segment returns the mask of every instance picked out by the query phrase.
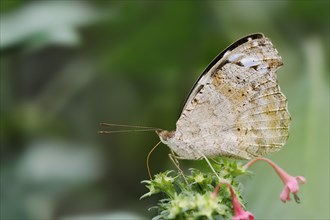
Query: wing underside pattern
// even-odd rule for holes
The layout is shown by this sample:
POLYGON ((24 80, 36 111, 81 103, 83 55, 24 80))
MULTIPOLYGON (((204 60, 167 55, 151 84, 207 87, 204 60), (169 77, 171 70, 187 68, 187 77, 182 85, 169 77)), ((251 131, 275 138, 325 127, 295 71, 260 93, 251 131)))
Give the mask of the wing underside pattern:
POLYGON ((268 154, 279 150, 285 143, 288 137, 290 118, 287 108, 287 100, 280 90, 277 80, 276 71, 282 64, 281 58, 269 39, 261 37, 250 39, 235 48, 226 51, 219 60, 202 75, 189 96, 177 124, 177 138, 193 151, 199 152, 207 156, 221 155, 247 159, 268 154))

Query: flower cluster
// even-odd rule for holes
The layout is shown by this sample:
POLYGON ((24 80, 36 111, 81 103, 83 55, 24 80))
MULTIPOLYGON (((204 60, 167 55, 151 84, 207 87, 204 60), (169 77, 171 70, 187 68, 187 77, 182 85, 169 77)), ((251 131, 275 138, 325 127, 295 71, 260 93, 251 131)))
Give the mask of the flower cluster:
POLYGON ((294 195, 295 201, 300 202, 297 193, 299 189, 298 182, 305 183, 305 178, 301 176, 293 177, 291 176, 269 159, 265 158, 255 158, 243 166, 243 165, 234 161, 224 160, 214 165, 218 171, 216 176, 213 172, 204 173, 196 169, 190 169, 190 174, 183 176, 181 172, 168 171, 155 175, 154 179, 142 181, 150 191, 140 198, 148 197, 162 192, 165 197, 159 201, 157 205, 151 208, 157 210, 157 215, 152 219, 222 219, 245 220, 254 220, 253 214, 245 210, 245 202, 241 195, 243 186, 235 178, 240 175, 249 175, 248 168, 257 161, 264 161, 271 165, 285 185, 284 189, 280 196, 281 200, 285 202, 290 200, 290 192, 294 195))

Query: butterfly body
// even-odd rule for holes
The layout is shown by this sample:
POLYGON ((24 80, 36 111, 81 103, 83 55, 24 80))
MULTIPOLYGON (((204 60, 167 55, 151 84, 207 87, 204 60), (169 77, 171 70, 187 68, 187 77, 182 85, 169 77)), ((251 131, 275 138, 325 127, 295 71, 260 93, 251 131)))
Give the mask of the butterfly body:
POLYGON ((162 142, 166 144, 182 159, 200 159, 204 157, 225 156, 246 159, 262 156, 279 150, 285 143, 288 137, 290 117, 287 107, 287 100, 280 90, 277 80, 276 71, 282 64, 282 59, 269 39, 260 34, 254 34, 243 38, 234 43, 223 52, 217 56, 205 70, 193 88, 176 123, 176 131, 168 131, 162 130, 157 132, 162 142))

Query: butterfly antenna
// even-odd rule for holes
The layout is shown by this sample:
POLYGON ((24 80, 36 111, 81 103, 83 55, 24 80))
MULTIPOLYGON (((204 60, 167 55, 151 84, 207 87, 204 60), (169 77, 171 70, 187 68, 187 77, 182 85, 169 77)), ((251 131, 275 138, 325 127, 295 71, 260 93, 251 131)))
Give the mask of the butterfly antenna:
POLYGON ((100 126, 118 127, 133 128, 151 129, 155 130, 159 129, 159 128, 147 126, 131 125, 118 124, 106 123, 100 123, 100 126))
POLYGON ((133 132, 137 132, 150 131, 154 131, 154 129, 130 129, 128 130, 121 130, 105 131, 101 131, 97 132, 100 134, 105 134, 118 133, 133 132))
POLYGON ((149 160, 152 153, 157 147, 161 142, 160 140, 150 151, 148 154, 146 161, 147 169, 150 180, 152 179, 152 176, 150 171, 149 160))
POLYGON ((101 131, 99 131, 99 134, 105 134, 118 133, 131 132, 148 131, 154 131, 159 129, 159 128, 143 126, 130 125, 116 124, 104 123, 100 123, 100 126, 115 127, 128 128, 130 129, 119 130, 101 131))

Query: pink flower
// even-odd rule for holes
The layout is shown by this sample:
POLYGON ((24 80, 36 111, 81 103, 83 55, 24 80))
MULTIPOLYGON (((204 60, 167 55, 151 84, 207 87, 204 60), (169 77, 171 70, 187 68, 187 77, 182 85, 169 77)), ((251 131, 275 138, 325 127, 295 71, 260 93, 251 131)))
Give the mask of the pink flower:
POLYGON ((254 218, 253 214, 247 211, 244 211, 244 210, 241 205, 234 191, 232 186, 230 185, 228 185, 231 194, 233 206, 234 212, 233 220, 254 220, 254 218))
POLYGON ((289 175, 283 170, 280 170, 283 172, 281 178, 285 186, 280 196, 282 202, 290 201, 291 200, 290 195, 290 193, 292 193, 297 203, 300 203, 300 200, 298 196, 297 197, 297 193, 299 190, 299 182, 303 184, 306 182, 306 181, 304 177, 300 176, 293 177, 289 175))
POLYGON ((303 184, 307 181, 306 180, 305 178, 301 176, 297 176, 295 177, 291 176, 281 168, 272 161, 266 158, 255 158, 247 163, 244 167, 246 169, 254 163, 259 160, 265 161, 266 162, 271 165, 281 179, 285 186, 280 196, 281 201, 285 203, 286 201, 290 201, 291 200, 290 195, 290 193, 292 193, 296 202, 299 203, 300 201, 299 196, 298 198, 297 193, 299 190, 299 182, 303 184))
POLYGON ((237 197, 231 184, 227 182, 220 182, 215 188, 212 194, 212 197, 215 197, 217 194, 219 190, 220 186, 220 184, 226 184, 229 188, 231 195, 234 212, 233 220, 254 220, 254 216, 253 214, 249 212, 244 210, 241 205, 237 197))

